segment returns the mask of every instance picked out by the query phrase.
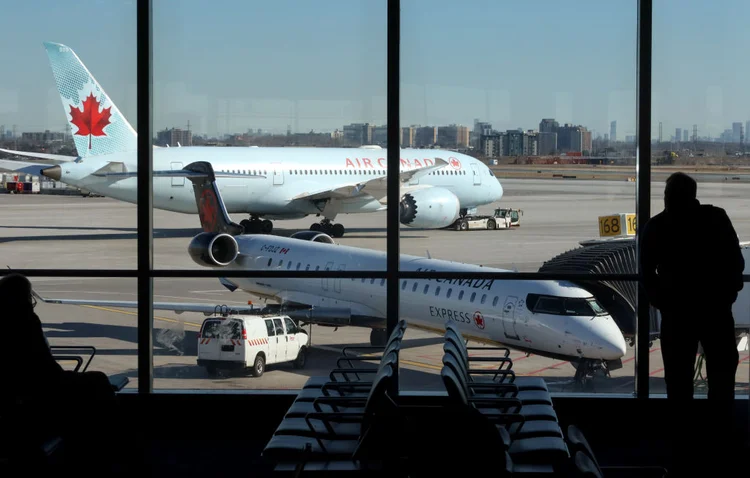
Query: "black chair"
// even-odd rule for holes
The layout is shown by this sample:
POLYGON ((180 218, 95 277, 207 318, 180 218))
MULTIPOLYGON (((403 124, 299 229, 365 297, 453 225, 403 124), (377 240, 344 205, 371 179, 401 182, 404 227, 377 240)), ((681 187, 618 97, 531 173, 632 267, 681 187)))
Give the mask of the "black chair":
MULTIPOLYGON (((515 463, 522 464, 544 463, 553 466, 557 469, 569 461, 570 455, 556 420, 547 419, 546 415, 540 420, 534 420, 535 416, 533 412, 527 414, 526 408, 539 407, 538 405, 524 406, 519 399, 490 397, 486 394, 476 395, 471 393, 469 384, 462 375, 457 362, 451 354, 445 354, 443 359, 444 367, 451 372, 450 379, 457 382, 446 388, 452 401, 461 403, 465 401, 472 405, 483 415, 494 416, 513 415, 522 417, 521 422, 504 424, 501 431, 508 437, 508 452, 515 463), (545 434, 538 428, 525 436, 524 430, 528 424, 536 422, 547 422, 549 429, 545 434)), ((494 384, 484 384, 490 386, 494 384)))
MULTIPOLYGON (((407 325, 406 321, 400 320, 389 337, 384 346, 348 346, 343 348, 341 356, 337 359, 337 366, 342 369, 342 363, 346 362, 350 368, 354 368, 352 364, 353 361, 363 362, 379 360, 386 354, 391 343, 398 338, 403 338, 407 325), (354 351, 372 351, 366 355, 355 354, 354 351), (381 355, 374 355, 374 352, 381 352, 381 355)), ((305 397, 305 390, 310 388, 317 389, 321 388, 324 384, 330 381, 330 376, 312 376, 303 385, 300 397, 305 397)), ((351 381, 359 379, 358 372, 350 370, 349 373, 341 371, 338 375, 343 380, 351 381)))
POLYGON ((622 478, 662 478, 668 475, 666 468, 658 466, 640 465, 626 466, 622 465, 614 466, 601 466, 598 461, 588 441, 578 426, 574 425, 569 425, 566 431, 566 440, 569 448, 574 455, 576 469, 581 476, 585 476, 611 478, 615 477, 622 478))
POLYGON ((341 469, 360 470, 385 470, 397 467, 402 457, 394 440, 399 438, 398 428, 403 425, 403 419, 400 415, 399 408, 388 394, 395 375, 394 363, 388 361, 378 372, 374 379, 370 394, 366 397, 320 397, 323 402, 330 401, 341 405, 350 404, 361 407, 361 410, 333 411, 315 411, 307 413, 304 418, 308 425, 308 430, 317 429, 312 420, 321 420, 327 433, 311 435, 274 434, 262 452, 262 457, 276 464, 278 469, 321 470, 341 469), (340 434, 336 432, 343 429, 340 425, 347 425, 347 432, 340 434), (350 431, 358 428, 356 436, 350 431))
POLYGON ((483 379, 488 380, 513 383, 517 385, 520 390, 536 390, 549 391, 546 382, 540 377, 519 377, 512 371, 512 361, 509 357, 509 348, 505 347, 467 347, 461 333, 453 322, 447 321, 445 327, 445 340, 453 342, 460 351, 466 363, 466 368, 472 370, 469 362, 501 363, 492 378, 483 379), (504 357, 480 356, 469 356, 469 350, 500 350, 505 352, 504 357))

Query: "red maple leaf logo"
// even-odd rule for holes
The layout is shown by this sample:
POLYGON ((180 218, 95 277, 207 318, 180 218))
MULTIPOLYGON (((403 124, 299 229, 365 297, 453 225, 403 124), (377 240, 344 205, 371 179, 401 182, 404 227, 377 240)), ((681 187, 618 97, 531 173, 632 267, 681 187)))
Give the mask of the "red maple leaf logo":
POLYGON ((454 169, 457 170, 458 170, 461 168, 461 164, 459 160, 454 157, 451 157, 449 161, 450 166, 454 169))
POLYGON ((213 191, 209 189, 207 189, 202 192, 199 210, 199 215, 203 228, 204 232, 215 232, 217 224, 218 206, 217 199, 213 191))
POLYGON ((485 326, 485 322, 481 312, 477 311, 476 313, 475 311, 473 318, 477 327, 483 330, 485 326))
POLYGON ((99 112, 100 102, 90 93, 83 103, 83 110, 70 106, 71 123, 78 127, 78 131, 74 134, 82 136, 89 136, 89 150, 92 146, 92 136, 107 136, 102 129, 110 123, 111 111, 111 107, 106 108, 99 112))

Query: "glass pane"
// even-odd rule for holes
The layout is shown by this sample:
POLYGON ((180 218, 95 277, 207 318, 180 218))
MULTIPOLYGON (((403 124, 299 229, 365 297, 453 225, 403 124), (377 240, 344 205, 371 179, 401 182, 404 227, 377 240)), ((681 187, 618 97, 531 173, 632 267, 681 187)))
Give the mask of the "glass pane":
POLYGON ((137 390, 138 375, 137 294, 137 284, 135 279, 54 277, 31 277, 32 288, 40 297, 34 310, 42 324, 44 333, 54 355, 65 370, 98 371, 107 374, 112 381, 129 379, 125 388, 137 390), (49 303, 44 300, 55 299, 63 303, 49 303))
MULTIPOLYGON (((154 389, 300 389, 311 376, 327 376, 333 368, 362 365, 359 361, 337 364, 344 346, 382 345, 385 339, 385 282, 378 279, 372 285, 369 279, 304 280, 296 279, 230 279, 240 287, 232 292, 216 279, 155 279, 154 309, 154 389), (161 306, 165 302, 182 304, 187 309, 177 314, 172 305, 161 306)), ((373 350, 356 350, 349 353, 355 355, 368 354, 373 350)))
POLYGON ((403 188, 404 225, 401 229, 401 250, 406 254, 424 255, 427 248, 434 257, 503 269, 536 272, 547 261, 589 239, 631 237, 635 234, 625 226, 626 216, 635 212, 635 160, 636 2, 621 2, 612 6, 593 1, 576 2, 575 7, 559 2, 500 2, 472 1, 456 3, 410 0, 402 3, 401 155, 410 170, 424 169, 433 164, 444 165, 408 182, 403 188), (596 46, 559 48, 554 45, 579 45, 582 37, 596 38, 596 46), (577 29, 558 26, 580 22, 579 12, 585 12, 586 21, 577 29), (451 68, 451 58, 467 67, 451 68), (456 39, 470 37, 470 48, 456 39))
POLYGON ((8 46, 2 50, 4 67, 0 76, 0 148, 13 152, 0 152, 0 194, 0 209, 0 262, 12 268, 102 269, 103 268, 136 268, 136 215, 137 187, 135 177, 113 180, 100 175, 133 171, 136 160, 136 2, 107 2, 106 8, 96 0, 83 0, 74 6, 36 1, 22 2, 0 17, 0 44, 8 46), (81 28, 82 17, 93 14, 98 19, 81 28))
MULTIPOLYGON (((546 2, 498 2, 472 1, 453 4, 426 0, 410 0, 402 3, 401 56, 401 155, 405 170, 424 171, 402 185, 401 253, 417 256, 407 269, 446 271, 493 271, 607 273, 635 273, 634 228, 628 226, 635 214, 635 105, 637 2, 608 5, 590 1, 570 5, 546 2), (580 59, 592 55, 591 49, 559 48, 552 45, 578 45, 582 36, 596 39, 594 68, 583 67, 580 59), (567 19, 574 24, 583 10, 587 20, 580 29, 558 28, 567 19), (467 68, 451 68, 449 58, 457 58, 467 68), (471 38, 470 48, 455 40, 462 37, 471 38), (588 247, 596 248, 596 254, 580 253, 588 247), (423 21, 426 10, 430 12, 430 22, 423 21), (435 31, 452 32, 447 35, 434 35, 435 31), (585 74, 561 73, 585 70, 585 74)), ((570 391, 577 370, 569 364, 571 356, 556 354, 579 339, 564 336, 571 317, 591 316, 598 323, 608 323, 611 351, 625 361, 633 355, 633 347, 626 347, 622 333, 632 334, 634 312, 628 304, 607 304, 608 289, 593 281, 570 290, 548 283, 517 281, 473 281, 468 278, 460 282, 442 281, 440 297, 414 303, 411 284, 403 290, 402 309, 415 306, 414 315, 440 331, 446 320, 458 320, 475 342, 493 331, 491 341, 513 347, 514 366, 524 374, 545 376, 556 392, 570 391), (544 316, 561 329, 551 335, 525 323, 528 333, 513 329, 520 321, 532 320, 544 316), (614 321, 593 311, 601 309, 623 318, 627 331, 619 330, 614 321), (526 308, 536 289, 555 291, 534 296, 536 312, 526 308), (599 305, 577 300, 577 295, 597 298, 599 305), (531 347, 531 357, 524 356, 526 347, 531 347), (537 357, 546 349, 547 358, 537 357)), ((632 394, 634 373, 631 361, 611 373, 615 379, 593 388, 596 392, 632 394)), ((443 350, 437 345, 433 354, 409 348, 439 370, 443 350)), ((428 337, 411 329, 406 334, 415 340, 428 337)), ((401 379, 405 391, 422 386, 401 379)), ((621 285, 620 300, 632 286, 621 285)))
MULTIPOLYGON (((242 227, 234 231, 257 237, 277 236, 272 248, 287 249, 295 242, 285 238, 297 232, 318 231, 347 242, 346 228, 358 228, 381 216, 385 167, 385 151, 359 148, 364 145, 384 146, 386 110, 386 3, 366 0, 317 3, 304 0, 286 0, 262 4, 239 1, 224 2, 221 9, 206 9, 202 2, 186 2, 176 9, 172 3, 154 3, 154 75, 155 171, 182 170, 198 160, 210 162, 217 177, 216 183, 230 220, 242 227), (356 191, 357 186, 367 183, 367 190, 356 191)), ((173 251, 183 251, 201 226, 191 181, 183 177, 162 177, 154 180, 155 267, 200 269, 205 263, 196 264, 184 253, 176 258, 173 251)), ((284 256, 284 270, 297 270, 298 259, 289 264, 284 256)), ((218 228, 213 221, 203 230, 212 232, 218 228)), ((219 208, 214 206, 207 217, 214 218, 219 208)), ((381 222, 377 235, 383 238, 381 222)))
MULTIPOLYGON (((750 38, 743 20, 750 12, 750 5, 740 2, 728 9, 698 3, 684 4, 672 1, 654 3, 652 131, 652 216, 663 216, 666 206, 665 196, 666 180, 677 171, 686 173, 697 182, 697 199, 701 205, 712 205, 724 210, 735 230, 726 235, 736 235, 744 248, 745 274, 750 272, 748 245, 750 241, 750 190, 745 169, 750 155, 747 136, 750 129, 750 95, 741 74, 715 74, 724 71, 738 72, 736 58, 745 54, 744 46, 750 38), (684 63, 687 54, 695 59, 689 75, 678 73, 676 66, 684 63), (688 32, 697 28, 703 32, 700 39, 688 32)), ((720 298, 729 287, 720 281, 730 273, 716 267, 730 260, 721 254, 728 249, 714 240, 723 236, 722 227, 713 221, 711 211, 704 208, 687 213, 672 230, 686 233, 673 235, 669 252, 689 256, 690 271, 678 276, 688 279, 699 292, 681 289, 681 303, 688 301, 693 312, 701 307, 704 298, 712 304, 710 310, 694 320, 712 322, 710 331, 698 325, 689 329, 690 313, 680 315, 680 325, 673 333, 682 338, 690 332, 717 331, 720 326, 720 298)), ((738 361, 735 382, 736 397, 747 397, 750 366, 748 361, 747 334, 750 324, 750 292, 746 283, 732 307, 737 352, 732 351, 729 339, 724 349, 726 354, 737 353, 738 361)), ((650 370, 654 381, 651 389, 654 394, 665 394, 663 353, 665 348, 659 339, 652 346, 650 370)), ((693 383, 696 396, 706 396, 708 389, 706 363, 711 361, 699 347, 693 367, 693 383)), ((669 326, 665 331, 664 340, 668 340, 669 326)))

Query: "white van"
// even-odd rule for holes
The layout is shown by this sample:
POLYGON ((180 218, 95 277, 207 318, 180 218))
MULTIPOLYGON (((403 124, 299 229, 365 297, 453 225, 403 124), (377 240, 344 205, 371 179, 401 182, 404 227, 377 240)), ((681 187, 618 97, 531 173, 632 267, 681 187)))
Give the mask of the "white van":
POLYGON ((309 335, 289 317, 282 315, 271 316, 243 316, 211 317, 204 320, 198 335, 197 364, 206 368, 210 375, 215 375, 218 369, 244 369, 251 367, 253 377, 260 377, 268 364, 291 362, 296 369, 304 367, 309 346, 309 335))

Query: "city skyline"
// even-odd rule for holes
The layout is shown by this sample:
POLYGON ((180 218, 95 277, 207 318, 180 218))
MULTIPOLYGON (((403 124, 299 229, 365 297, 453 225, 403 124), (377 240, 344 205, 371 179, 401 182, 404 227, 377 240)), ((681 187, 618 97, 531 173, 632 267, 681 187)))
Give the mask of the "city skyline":
MULTIPOLYGON (((228 2, 209 12, 192 0, 181 2, 179 10, 159 2, 154 5, 154 130, 190 125, 195 133, 217 136, 261 128, 270 132, 332 131, 350 123, 386 123, 386 2, 338 0, 319 4, 301 1, 280 1, 265 5, 228 2)), ((480 1, 457 4, 441 0, 403 0, 402 5, 402 126, 462 124, 471 128, 475 117, 493 124, 494 129, 537 129, 541 118, 555 118, 559 123, 581 124, 597 135, 609 134, 610 121, 617 120, 618 139, 635 135, 636 3, 577 2, 575 9, 556 2, 499 3, 480 1)), ((64 131, 65 117, 41 41, 61 41, 75 50, 132 124, 136 126, 135 51, 135 2, 126 0, 108 2, 71 0, 64 5, 50 1, 9 4, 0 20, 0 58, 13 67, 0 76, 0 124, 26 131, 64 131), (79 29, 83 12, 95 12, 96 20, 79 29)), ((690 2, 664 1, 654 5, 654 66, 652 138, 657 138, 659 121, 665 133, 697 124, 700 137, 717 137, 734 123, 750 120, 750 99, 741 80, 749 68, 736 61, 750 36, 741 26, 742 13, 750 13, 750 5, 733 0, 719 6, 690 2), (709 45, 688 32, 697 29, 716 40, 709 45)))

